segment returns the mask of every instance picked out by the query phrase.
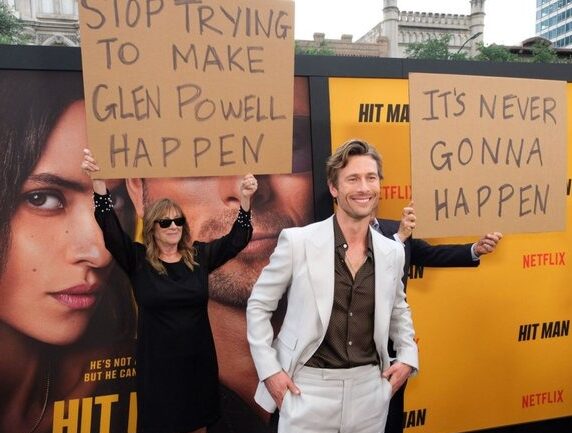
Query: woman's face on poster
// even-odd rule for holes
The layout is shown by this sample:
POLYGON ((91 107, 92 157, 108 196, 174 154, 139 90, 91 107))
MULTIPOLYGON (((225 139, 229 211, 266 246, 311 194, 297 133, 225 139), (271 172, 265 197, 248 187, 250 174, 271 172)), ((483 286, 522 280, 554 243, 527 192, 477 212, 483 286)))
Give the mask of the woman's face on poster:
POLYGON ((11 220, 11 239, 4 272, 0 277, 0 320, 22 333, 42 342, 59 345, 71 344, 82 335, 104 290, 103 282, 108 274, 111 258, 104 246, 101 232, 93 217, 92 181, 81 171, 82 149, 87 146, 84 102, 75 102, 64 111, 48 138, 41 157, 30 175, 22 186, 16 210, 11 220))

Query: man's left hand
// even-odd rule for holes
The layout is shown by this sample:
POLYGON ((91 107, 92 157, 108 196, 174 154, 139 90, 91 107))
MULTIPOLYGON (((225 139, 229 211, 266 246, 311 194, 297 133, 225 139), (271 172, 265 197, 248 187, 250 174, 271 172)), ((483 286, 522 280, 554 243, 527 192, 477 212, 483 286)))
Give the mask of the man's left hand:
POLYGON ((413 369, 412 367, 406 364, 399 362, 395 362, 386 370, 382 373, 382 377, 388 380, 392 386, 392 396, 402 386, 411 374, 413 369))

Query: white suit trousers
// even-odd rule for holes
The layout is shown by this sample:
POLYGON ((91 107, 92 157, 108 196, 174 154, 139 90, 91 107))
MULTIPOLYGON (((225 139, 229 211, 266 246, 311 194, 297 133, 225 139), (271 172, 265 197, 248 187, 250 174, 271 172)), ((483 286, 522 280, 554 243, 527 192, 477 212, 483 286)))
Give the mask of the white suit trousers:
POLYGON ((391 385, 386 379, 382 378, 379 366, 369 365, 346 369, 324 369, 305 367, 295 374, 293 380, 301 392, 299 396, 286 391, 280 411, 278 433, 383 433, 385 426, 391 394, 391 385))

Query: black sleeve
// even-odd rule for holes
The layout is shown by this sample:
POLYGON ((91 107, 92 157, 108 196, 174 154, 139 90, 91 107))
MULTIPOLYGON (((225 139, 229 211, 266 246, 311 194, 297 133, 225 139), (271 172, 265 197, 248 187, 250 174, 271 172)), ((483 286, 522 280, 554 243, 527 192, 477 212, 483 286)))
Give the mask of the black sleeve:
POLYGON ((432 245, 421 239, 414 238, 410 240, 411 244, 411 264, 416 266, 437 267, 474 267, 479 265, 479 260, 474 261, 471 254, 471 248, 472 244, 456 244, 432 245))
POLYGON ((246 212, 241 207, 236 219, 229 233, 222 237, 205 244, 203 251, 205 256, 200 259, 207 264, 208 273, 212 271, 236 256, 242 249, 246 247, 252 236, 253 228, 251 222, 251 211, 246 212))
POLYGON ((115 260, 126 273, 130 274, 135 270, 137 262, 136 245, 126 233, 122 229, 118 218, 113 209, 113 203, 110 194, 100 195, 94 192, 94 202, 95 208, 94 212, 95 218, 102 231, 106 247, 115 260))

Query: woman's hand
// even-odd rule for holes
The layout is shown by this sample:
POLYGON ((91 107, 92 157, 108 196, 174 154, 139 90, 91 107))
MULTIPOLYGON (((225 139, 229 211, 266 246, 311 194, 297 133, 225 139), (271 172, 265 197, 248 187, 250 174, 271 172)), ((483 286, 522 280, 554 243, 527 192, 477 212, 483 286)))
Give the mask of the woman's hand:
POLYGON ((240 197, 241 207, 246 211, 250 211, 251 199, 255 193, 258 187, 257 179, 250 173, 245 175, 241 181, 240 188, 240 197))
POLYGON ((83 149, 84 158, 81 164, 81 168, 88 176, 92 177, 93 189, 97 194, 104 195, 107 193, 107 189, 105 181, 101 179, 93 179, 93 174, 99 172, 100 169, 94 157, 89 149, 83 149))

